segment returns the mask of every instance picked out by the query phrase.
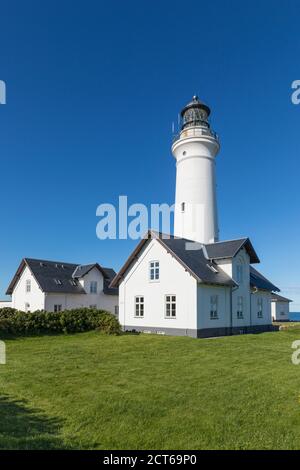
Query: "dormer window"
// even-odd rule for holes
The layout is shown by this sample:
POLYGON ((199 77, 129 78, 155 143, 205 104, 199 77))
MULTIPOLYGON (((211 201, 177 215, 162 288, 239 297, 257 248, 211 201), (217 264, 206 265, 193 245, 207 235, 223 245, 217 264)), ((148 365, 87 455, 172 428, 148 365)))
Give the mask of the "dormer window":
POLYGON ((62 285, 62 281, 59 279, 54 279, 55 284, 58 285, 62 285))
POLYGON ((73 279, 71 281, 70 279, 70 284, 73 286, 77 286, 77 281, 73 279))
POLYGON ((158 281, 159 279, 160 274, 159 261, 151 261, 149 264, 149 275, 150 281, 158 281))
POLYGON ((90 293, 92 294, 96 294, 97 292, 97 281, 91 281, 90 284, 90 293))

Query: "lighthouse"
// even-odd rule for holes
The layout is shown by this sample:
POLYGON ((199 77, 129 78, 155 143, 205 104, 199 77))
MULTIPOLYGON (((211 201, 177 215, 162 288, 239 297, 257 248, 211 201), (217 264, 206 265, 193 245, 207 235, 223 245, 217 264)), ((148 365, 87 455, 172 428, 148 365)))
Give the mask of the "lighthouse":
POLYGON ((174 236, 184 238, 206 244, 218 241, 219 237, 216 194, 215 159, 220 147, 218 138, 211 128, 208 120, 210 113, 210 108, 198 99, 195 95, 192 100, 181 110, 181 127, 179 135, 175 138, 172 147, 172 153, 176 160, 176 184, 175 207, 174 236))

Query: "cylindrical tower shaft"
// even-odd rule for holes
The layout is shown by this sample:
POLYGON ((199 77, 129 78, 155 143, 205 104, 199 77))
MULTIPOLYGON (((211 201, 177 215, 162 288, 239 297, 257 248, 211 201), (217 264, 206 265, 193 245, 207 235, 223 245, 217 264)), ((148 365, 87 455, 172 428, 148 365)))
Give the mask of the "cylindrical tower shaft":
POLYGON ((175 221, 174 232, 175 236, 203 243, 212 243, 219 240, 217 212, 215 166, 215 157, 219 150, 219 143, 215 133, 211 131, 207 118, 210 112, 209 108, 200 102, 198 98, 194 97, 192 102, 185 107, 182 112, 182 129, 178 139, 173 143, 172 152, 176 160, 177 171, 176 176, 175 221))

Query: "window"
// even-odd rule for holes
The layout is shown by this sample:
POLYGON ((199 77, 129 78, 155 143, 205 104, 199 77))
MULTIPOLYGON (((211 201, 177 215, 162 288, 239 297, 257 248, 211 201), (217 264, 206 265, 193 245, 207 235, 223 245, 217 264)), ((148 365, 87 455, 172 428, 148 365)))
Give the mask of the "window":
POLYGON ((26 281, 26 293, 32 292, 31 291, 31 280, 29 279, 27 280, 26 281))
POLYGON ((57 313, 62 311, 62 305, 60 304, 55 304, 54 307, 54 312, 55 312, 57 313))
POLYGON ((176 318, 176 295, 166 295, 165 300, 165 317, 168 318, 176 318))
POLYGON ((58 285, 62 285, 62 281, 59 279, 54 279, 54 282, 58 285))
POLYGON ((77 281, 74 279, 73 279, 69 281, 72 286, 77 286, 77 281))
POLYGON ((92 309, 97 309, 97 305, 95 304, 93 304, 88 307, 92 309))
POLYGON ((150 264, 150 271, 149 276, 150 274, 150 280, 152 281, 159 280, 159 273, 160 275, 159 268, 159 261, 151 261, 150 264))
POLYGON ((90 293, 92 294, 96 294, 97 292, 97 281, 91 281, 90 284, 90 293))
POLYGON ((182 202, 181 205, 181 212, 185 212, 185 202, 182 202))
POLYGON ((260 296, 257 300, 257 317, 259 318, 263 318, 263 300, 260 296))
POLYGON ((119 307, 117 304, 114 308, 114 312, 117 317, 119 314, 119 307))
POLYGON ((243 266, 240 264, 238 264, 237 267, 237 282, 240 284, 244 283, 243 282, 243 266))
POLYGON ((285 316, 285 312, 281 311, 280 314, 280 316, 285 316))
POLYGON ((25 312, 28 313, 30 312, 30 304, 29 303, 25 303, 25 312))
POLYGON ((210 318, 211 320, 218 319, 218 296, 216 295, 212 295, 210 298, 210 318))
POLYGON ((242 296, 238 296, 237 301, 237 317, 238 319, 242 319, 244 318, 243 315, 243 298, 242 296))
POLYGON ((135 299, 135 317, 143 318, 144 316, 144 297, 142 296, 136 296, 135 299))

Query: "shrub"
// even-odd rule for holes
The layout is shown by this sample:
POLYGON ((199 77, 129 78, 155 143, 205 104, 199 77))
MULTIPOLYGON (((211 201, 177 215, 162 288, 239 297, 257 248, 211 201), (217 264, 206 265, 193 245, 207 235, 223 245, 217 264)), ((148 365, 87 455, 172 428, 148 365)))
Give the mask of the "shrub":
POLYGON ((25 313, 25 312, 12 309, 0 309, 0 333, 15 335, 22 335, 48 333, 74 333, 92 330, 100 330, 107 334, 120 334, 121 330, 120 324, 115 316, 108 312, 94 309, 85 308, 66 310, 55 313, 54 312, 38 311, 25 313))

